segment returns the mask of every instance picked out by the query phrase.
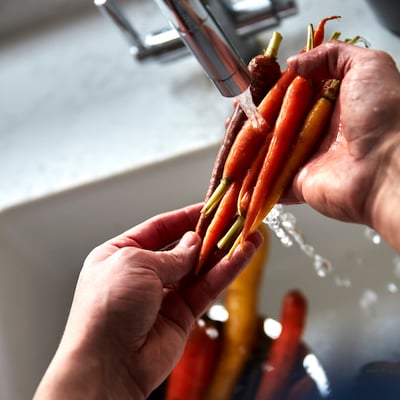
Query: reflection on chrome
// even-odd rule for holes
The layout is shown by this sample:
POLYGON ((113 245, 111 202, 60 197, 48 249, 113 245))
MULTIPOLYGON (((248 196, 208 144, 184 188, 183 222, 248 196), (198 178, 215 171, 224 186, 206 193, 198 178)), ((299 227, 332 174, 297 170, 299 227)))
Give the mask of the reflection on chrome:
POLYGON ((328 397, 331 392, 330 385, 327 377, 320 363, 315 355, 310 353, 305 356, 303 360, 303 365, 308 375, 312 378, 316 385, 322 397, 328 397))

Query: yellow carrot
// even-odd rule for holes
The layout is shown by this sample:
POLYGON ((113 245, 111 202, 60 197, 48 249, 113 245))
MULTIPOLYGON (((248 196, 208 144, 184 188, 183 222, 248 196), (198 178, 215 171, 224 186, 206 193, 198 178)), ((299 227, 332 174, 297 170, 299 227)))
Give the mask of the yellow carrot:
POLYGON ((262 275, 268 254, 269 242, 269 233, 266 227, 261 227, 261 231, 264 237, 264 242, 262 246, 253 257, 249 264, 226 290, 224 300, 224 304, 229 314, 229 318, 223 327, 222 336, 221 352, 215 370, 214 375, 206 394, 205 399, 214 400, 228 400, 230 399, 246 363, 251 355, 254 346, 256 341, 259 324, 258 311, 259 293, 262 275))

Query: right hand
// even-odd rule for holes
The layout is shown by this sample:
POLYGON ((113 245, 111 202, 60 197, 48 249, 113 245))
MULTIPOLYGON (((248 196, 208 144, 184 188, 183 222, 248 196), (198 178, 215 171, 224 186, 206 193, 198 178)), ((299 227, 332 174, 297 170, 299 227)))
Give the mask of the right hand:
POLYGON ((334 111, 323 142, 311 159, 300 169, 293 182, 292 190, 295 197, 282 199, 287 202, 304 201, 323 214, 336 219, 366 224, 374 228, 396 248, 400 250, 400 169, 400 74, 393 59, 385 52, 362 48, 358 46, 331 41, 323 44, 308 52, 287 59, 288 67, 303 76, 314 79, 336 78, 341 80, 341 87, 334 111))

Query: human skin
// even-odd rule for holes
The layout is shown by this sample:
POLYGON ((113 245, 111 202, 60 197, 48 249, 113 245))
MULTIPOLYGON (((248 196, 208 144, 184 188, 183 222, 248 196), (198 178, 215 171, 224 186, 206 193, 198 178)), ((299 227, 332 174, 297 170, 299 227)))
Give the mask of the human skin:
POLYGON ((79 277, 71 309, 63 337, 56 353, 35 394, 34 400, 53 399, 97 399, 144 399, 166 378, 182 354, 188 334, 195 321, 219 295, 247 263, 262 241, 261 235, 257 233, 229 259, 223 259, 206 274, 194 278, 189 276, 196 263, 201 241, 199 236, 193 232, 200 212, 201 205, 195 205, 154 217, 101 245, 92 251, 85 261, 79 277), (181 238, 180 242, 171 250, 158 251, 181 238))
POLYGON ((339 42, 330 41, 311 51, 287 59, 287 66, 306 78, 323 79, 335 78, 341 80, 340 92, 324 140, 316 152, 296 176, 293 182, 291 194, 282 199, 283 202, 305 202, 323 214, 336 219, 369 225, 382 235, 396 250, 400 251, 400 173, 400 75, 394 61, 387 53, 339 42))

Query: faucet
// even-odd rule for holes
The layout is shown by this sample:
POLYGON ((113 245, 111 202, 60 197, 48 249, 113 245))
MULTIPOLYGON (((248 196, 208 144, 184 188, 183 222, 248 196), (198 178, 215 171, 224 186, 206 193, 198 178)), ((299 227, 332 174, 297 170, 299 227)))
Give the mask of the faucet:
POLYGON ((99 7, 102 12, 114 22, 127 39, 130 53, 139 61, 144 61, 150 58, 154 58, 164 61, 170 61, 187 54, 189 49, 197 59, 210 79, 224 97, 236 97, 248 89, 250 80, 247 63, 257 51, 255 37, 257 33, 279 24, 281 18, 295 14, 297 10, 294 0, 154 0, 173 26, 147 35, 144 40, 128 20, 121 9, 114 0, 94 0, 95 5, 99 7))

